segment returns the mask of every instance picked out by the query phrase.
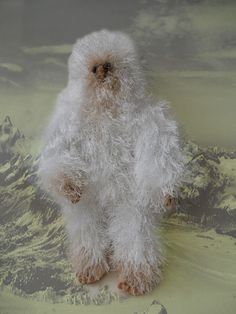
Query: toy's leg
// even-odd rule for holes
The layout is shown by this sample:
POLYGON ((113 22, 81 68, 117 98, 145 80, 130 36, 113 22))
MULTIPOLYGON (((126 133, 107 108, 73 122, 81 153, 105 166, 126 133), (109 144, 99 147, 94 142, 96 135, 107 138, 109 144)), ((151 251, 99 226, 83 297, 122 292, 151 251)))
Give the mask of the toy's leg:
POLYGON ((107 238, 104 223, 104 215, 95 203, 94 204, 89 201, 82 198, 78 204, 74 205, 67 204, 63 211, 65 217, 70 243, 70 247, 72 262, 78 278, 81 283, 92 283, 100 279, 109 269, 106 259, 105 252, 107 245, 107 238))
POLYGON ((122 290, 133 295, 142 295, 152 290, 160 281, 161 273, 159 268, 162 261, 161 249, 157 234, 155 232, 155 228, 152 214, 140 209, 137 207, 125 204, 115 209, 109 228, 109 234, 112 240, 113 246, 113 262, 115 266, 120 273, 118 287, 122 290))

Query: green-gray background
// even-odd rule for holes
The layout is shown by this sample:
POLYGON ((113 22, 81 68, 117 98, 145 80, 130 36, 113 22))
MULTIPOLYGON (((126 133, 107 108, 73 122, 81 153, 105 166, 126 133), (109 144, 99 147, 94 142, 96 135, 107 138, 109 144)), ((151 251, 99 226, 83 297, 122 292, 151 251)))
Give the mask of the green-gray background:
MULTIPOLYGON (((0 123, 9 115, 11 122, 7 120, 2 124, 10 126, 10 132, 0 129, 0 255, 0 277, 2 289, 0 296, 0 313, 65 313, 158 313, 165 314, 236 313, 236 233, 235 229, 236 211, 236 155, 230 152, 236 149, 236 1, 210 0, 139 0, 135 1, 93 0, 0 0, 0 123), (37 183, 35 168, 40 147, 40 138, 54 104, 57 93, 65 86, 67 78, 67 61, 72 45, 78 37, 102 28, 126 31, 136 40, 151 91, 158 97, 170 101, 173 112, 189 142, 186 147, 186 151, 190 150, 190 165, 194 172, 194 184, 185 188, 181 213, 164 225, 163 236, 166 243, 168 262, 164 270, 164 281, 150 296, 117 300, 117 295, 102 291, 99 301, 83 290, 70 291, 71 270, 64 253, 65 239, 62 220, 54 205, 47 200, 44 205, 37 183), (107 305, 79 305, 79 303, 111 303, 107 305), (48 272, 52 279, 46 280, 42 275, 48 272), (157 304, 150 306, 153 300, 157 300, 164 305, 157 304), (76 300, 76 294, 80 295, 80 299, 76 300)), ((112 277, 108 283, 112 286, 115 281, 112 277)))

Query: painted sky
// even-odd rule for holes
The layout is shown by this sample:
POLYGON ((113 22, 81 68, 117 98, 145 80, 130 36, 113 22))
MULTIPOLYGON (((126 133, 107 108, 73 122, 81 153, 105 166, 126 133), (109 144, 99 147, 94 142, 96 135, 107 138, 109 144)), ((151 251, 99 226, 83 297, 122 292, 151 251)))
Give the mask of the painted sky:
POLYGON ((231 149, 236 147, 236 126, 235 122, 236 110, 236 2, 215 0, 184 0, 174 1, 166 0, 138 1, 52 0, 1 0, 0 5, 0 116, 2 120, 6 114, 10 115, 19 128, 34 139, 39 138, 54 104, 58 92, 66 85, 67 75, 67 61, 72 45, 76 39, 92 31, 103 28, 125 30, 136 40, 151 90, 157 97, 166 99, 171 102, 174 114, 186 134, 201 145, 218 145, 231 149))

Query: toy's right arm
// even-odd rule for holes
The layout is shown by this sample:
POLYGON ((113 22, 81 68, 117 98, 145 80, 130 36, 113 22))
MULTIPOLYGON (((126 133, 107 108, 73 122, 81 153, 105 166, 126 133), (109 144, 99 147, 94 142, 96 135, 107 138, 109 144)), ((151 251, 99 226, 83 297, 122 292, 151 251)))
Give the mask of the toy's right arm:
POLYGON ((67 112, 68 110, 65 105, 65 97, 62 91, 62 93, 58 98, 55 110, 45 134, 45 142, 39 161, 38 173, 41 185, 45 191, 52 195, 56 201, 60 201, 63 199, 68 199, 73 203, 77 203, 80 198, 84 181, 84 175, 82 171, 78 170, 78 161, 75 160, 73 150, 74 149, 71 140, 71 124, 70 118, 67 112))

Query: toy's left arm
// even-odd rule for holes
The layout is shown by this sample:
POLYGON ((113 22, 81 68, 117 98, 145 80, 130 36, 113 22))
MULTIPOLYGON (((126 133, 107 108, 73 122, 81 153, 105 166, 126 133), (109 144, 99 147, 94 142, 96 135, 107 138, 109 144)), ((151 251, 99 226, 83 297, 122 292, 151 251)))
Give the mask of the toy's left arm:
POLYGON ((156 196, 162 203, 166 195, 175 195, 183 177, 184 161, 184 157, 180 148, 178 128, 176 122, 169 117, 168 108, 164 103, 157 106, 149 106, 144 109, 139 118, 139 131, 135 148, 135 176, 137 181, 139 193, 149 195, 152 197, 156 196))

